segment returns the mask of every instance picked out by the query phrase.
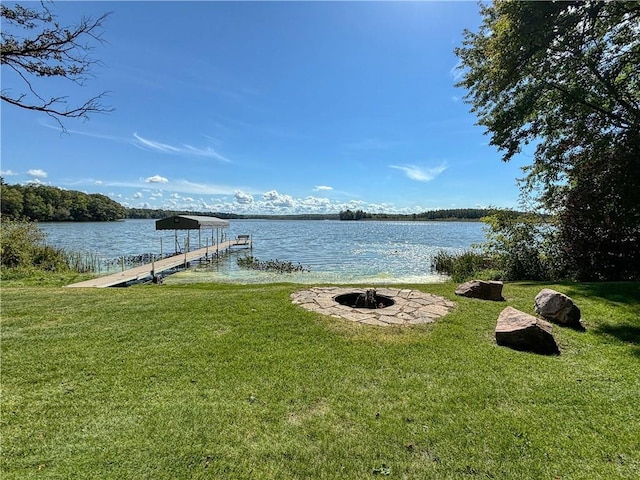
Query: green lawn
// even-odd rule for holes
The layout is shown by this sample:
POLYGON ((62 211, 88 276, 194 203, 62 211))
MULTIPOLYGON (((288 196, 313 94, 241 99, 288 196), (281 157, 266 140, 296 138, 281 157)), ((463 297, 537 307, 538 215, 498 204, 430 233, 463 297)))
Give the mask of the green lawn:
POLYGON ((54 286, 14 286, 10 281, 2 286, 2 447, 0 476, 4 479, 45 478, 76 479, 357 479, 382 477, 416 479, 472 478, 587 479, 640 478, 640 283, 543 285, 521 283, 504 285, 505 302, 497 303, 454 297, 455 284, 409 286, 456 300, 457 310, 430 326, 397 329, 363 326, 309 312, 289 302, 290 293, 305 286, 285 285, 235 286, 231 285, 141 286, 123 289, 66 289, 54 286), (532 313, 534 295, 545 285, 570 295, 582 310, 586 333, 554 326, 554 333, 562 352, 560 356, 541 356, 496 346, 493 333, 498 313, 507 305, 532 313))

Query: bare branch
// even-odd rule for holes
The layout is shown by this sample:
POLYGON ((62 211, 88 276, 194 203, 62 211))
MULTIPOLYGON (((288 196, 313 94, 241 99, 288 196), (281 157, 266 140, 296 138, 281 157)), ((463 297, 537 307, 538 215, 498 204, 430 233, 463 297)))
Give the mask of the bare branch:
POLYGON ((81 118, 88 119, 90 114, 112 112, 112 108, 103 105, 102 101, 107 95, 107 91, 92 97, 80 105, 68 106, 67 96, 54 96, 47 99, 36 86, 35 79, 54 77, 65 79, 82 87, 88 79, 94 77, 94 68, 101 65, 100 61, 90 56, 96 42, 100 44, 106 43, 102 37, 102 26, 110 14, 107 13, 95 19, 83 16, 76 25, 69 27, 61 27, 46 5, 42 2, 40 10, 16 5, 10 8, 5 5, 0 5, 0 14, 4 25, 1 33, 0 56, 2 67, 6 67, 15 74, 13 78, 24 86, 26 90, 15 94, 8 88, 3 89, 0 98, 10 104, 24 109, 44 112, 61 123, 61 118, 81 118))

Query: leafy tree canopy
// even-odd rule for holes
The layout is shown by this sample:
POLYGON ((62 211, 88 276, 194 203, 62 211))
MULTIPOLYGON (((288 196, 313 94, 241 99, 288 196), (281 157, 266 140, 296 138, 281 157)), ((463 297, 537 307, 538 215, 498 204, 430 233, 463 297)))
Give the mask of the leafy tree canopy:
POLYGON ((491 136, 491 143, 504 152, 503 160, 508 161, 529 142, 539 142, 534 160, 542 165, 532 173, 548 173, 550 179, 558 179, 556 173, 569 166, 575 153, 594 143, 593 135, 603 142, 624 142, 626 136, 640 132, 640 2, 520 2, 497 0, 490 6, 482 6, 483 23, 478 32, 465 31, 463 46, 456 49, 464 75, 458 85, 469 89, 466 98, 491 136))
POLYGON ((463 45, 456 49, 463 77, 457 85, 468 89, 466 99, 491 138, 490 143, 503 152, 503 161, 509 161, 528 144, 536 145, 533 163, 527 167, 523 193, 537 195, 542 207, 559 214, 559 239, 565 252, 578 261, 572 267, 578 277, 616 278, 619 268, 626 265, 626 277, 640 275, 640 244, 640 67, 640 1, 614 2, 589 1, 561 2, 523 2, 496 0, 489 6, 481 5, 482 25, 477 32, 465 31, 463 45), (614 255, 604 265, 600 260, 603 251, 614 255), (615 229, 625 231, 624 235, 614 234, 615 229))
POLYGON ((78 191, 64 190, 56 187, 40 185, 9 185, 4 183, 0 177, 1 211, 3 220, 6 219, 36 221, 112 221, 126 218, 126 209, 117 202, 102 194, 88 194, 78 191))

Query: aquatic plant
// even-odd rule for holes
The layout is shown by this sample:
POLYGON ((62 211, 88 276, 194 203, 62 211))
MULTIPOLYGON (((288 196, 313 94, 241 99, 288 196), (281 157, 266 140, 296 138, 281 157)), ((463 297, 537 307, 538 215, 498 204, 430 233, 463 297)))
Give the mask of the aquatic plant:
POLYGON ((273 260, 261 261, 257 258, 252 256, 246 256, 237 258, 237 263, 239 267, 243 268, 281 273, 309 272, 311 270, 307 267, 305 267, 299 263, 295 264, 290 261, 282 261, 277 259, 273 260))

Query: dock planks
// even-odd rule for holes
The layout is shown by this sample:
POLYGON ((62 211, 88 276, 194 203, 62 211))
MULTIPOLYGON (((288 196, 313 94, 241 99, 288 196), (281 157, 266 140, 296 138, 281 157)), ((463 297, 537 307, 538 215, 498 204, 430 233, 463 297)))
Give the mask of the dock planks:
MULTIPOLYGON (((183 253, 155 261, 155 262, 132 268, 119 272, 72 284, 65 286, 68 288, 102 288, 114 286, 133 281, 137 281, 152 276, 152 272, 159 273, 179 266, 192 261, 208 256, 216 256, 216 247, 208 246, 187 253, 183 253)), ((250 241, 243 239, 234 239, 219 243, 217 247, 217 251, 221 254, 234 246, 251 246, 250 241)))

